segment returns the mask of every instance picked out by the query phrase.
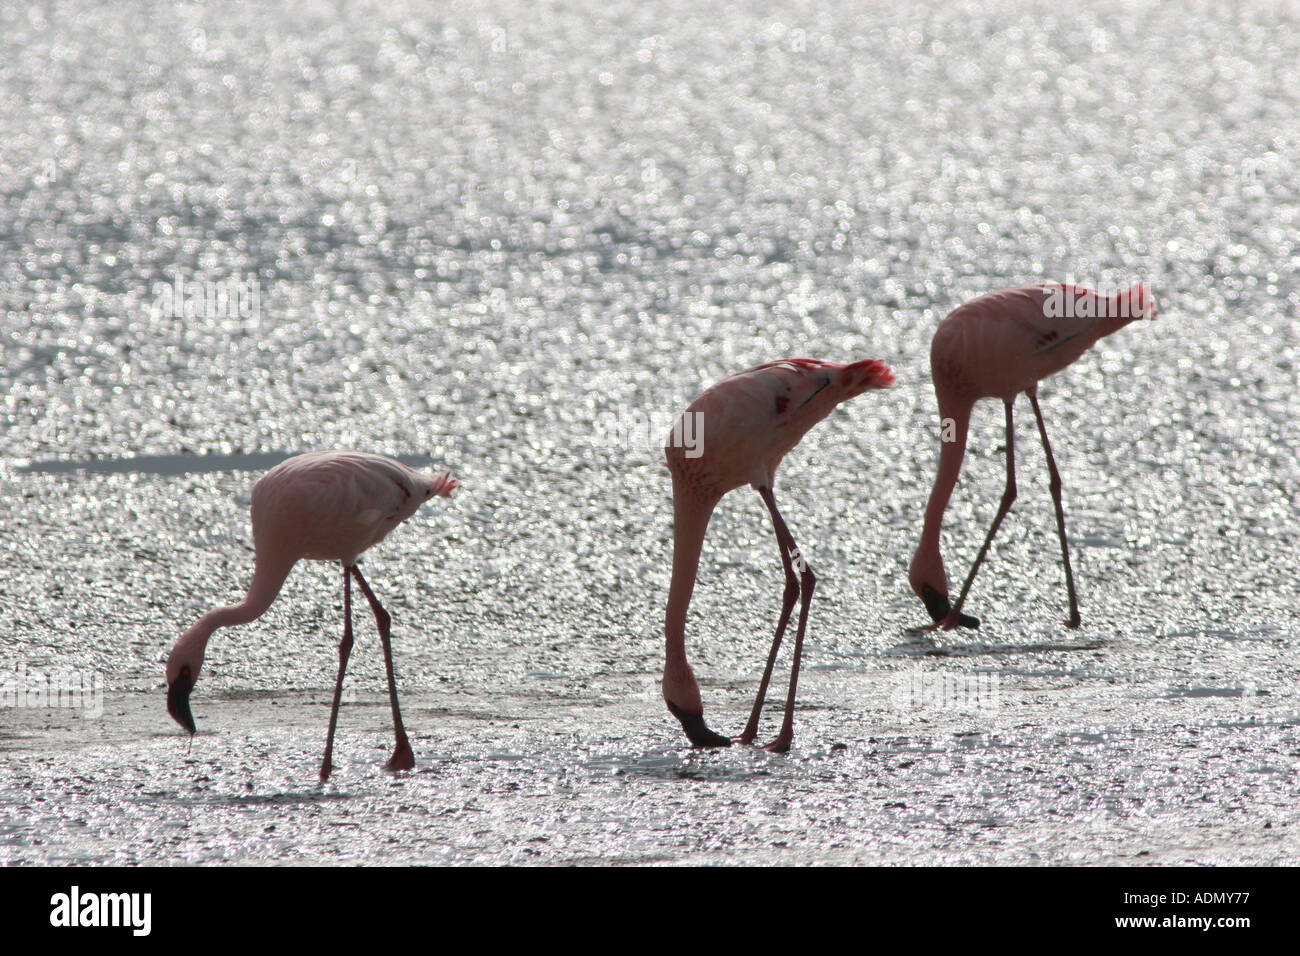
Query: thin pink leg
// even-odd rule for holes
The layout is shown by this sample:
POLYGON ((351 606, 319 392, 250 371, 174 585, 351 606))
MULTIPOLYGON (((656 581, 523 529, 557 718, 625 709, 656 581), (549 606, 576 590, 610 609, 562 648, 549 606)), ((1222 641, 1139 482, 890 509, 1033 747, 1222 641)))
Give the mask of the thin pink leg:
POLYGON ((1001 524, 1016 498, 1017 492, 1015 477, 1013 418, 1012 408, 1014 399, 1005 402, 1006 416, 1006 444, 1007 478, 1005 488, 998 511, 956 602, 942 624, 944 629, 952 629, 961 623, 961 609, 978 571, 1001 524))
POLYGON ((357 566, 353 565, 349 568, 370 604, 376 620, 383 648, 396 740, 396 749, 385 768, 393 771, 414 769, 415 764, 413 753, 401 718, 395 681, 391 650, 390 631, 391 617, 380 604, 361 574, 357 566))
POLYGON ((320 771, 320 778, 323 783, 328 779, 332 771, 332 752, 344 678, 346 667, 353 644, 353 637, 351 615, 351 580, 345 567, 344 572, 344 601, 345 621, 344 634, 339 646, 339 665, 328 730, 326 747, 320 771))
MULTIPOLYGON (((744 731, 738 739, 740 743, 747 745, 752 743, 757 735, 760 716, 765 700, 771 674, 781 643, 795 604, 799 597, 800 591, 799 580, 794 571, 787 546, 778 529, 777 537, 781 559, 786 577, 786 584, 783 596, 783 604, 764 672, 752 711, 744 731)), ((767 503, 769 495, 760 491, 767 503)), ((775 507, 770 505, 769 510, 775 507)))
POLYGON ((793 720, 802 647, 812 596, 816 581, 813 571, 799 554, 797 546, 777 508, 771 488, 760 488, 759 492, 771 514, 787 577, 783 608, 753 711, 741 742, 750 743, 756 734, 759 715, 764 702, 769 679, 793 606, 793 596, 797 595, 801 601, 790 680, 783 723, 777 738, 767 745, 765 749, 782 753, 788 750, 793 740, 793 720), (798 565, 798 578, 794 577, 796 556, 798 565))
POLYGON ((1081 621, 1069 555, 1061 495, 1061 482, 1048 439, 1043 418, 1037 398, 1037 387, 1026 391, 1036 416, 1039 432, 1046 455, 1049 472, 1049 485, 1053 499, 1059 539, 1061 544, 1070 610, 1070 619, 1064 623, 1072 629, 1080 627, 1081 621))

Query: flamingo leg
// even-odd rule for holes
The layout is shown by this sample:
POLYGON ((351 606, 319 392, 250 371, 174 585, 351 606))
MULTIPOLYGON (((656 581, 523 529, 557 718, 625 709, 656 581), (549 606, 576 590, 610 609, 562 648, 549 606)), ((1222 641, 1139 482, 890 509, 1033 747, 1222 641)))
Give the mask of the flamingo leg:
POLYGON ((383 648, 396 740, 395 751, 385 768, 392 771, 413 769, 415 765, 413 753, 401 718, 392 660, 390 636, 391 618, 375 596, 356 565, 352 565, 349 569, 369 602, 375 617, 383 648))
POLYGON ((1046 455, 1049 472, 1049 485, 1053 499, 1059 539, 1061 544, 1070 610, 1070 618, 1065 623, 1068 628, 1078 628, 1081 623, 1069 554, 1061 496, 1061 481, 1049 443, 1044 421, 1037 398, 1037 388, 1026 391, 1035 413, 1039 432, 1046 455))
MULTIPOLYGON (((757 735, 759 720, 770 678, 781 643, 795 604, 800 594, 800 586, 791 561, 790 552, 793 545, 792 537, 789 544, 782 538, 781 530, 784 526, 776 509, 770 490, 760 488, 760 493, 773 516, 781 558, 786 577, 782 608, 771 648, 754 705, 746 727, 737 742, 747 745, 752 743, 757 735)), ((785 537, 790 538, 787 529, 785 537)))
POLYGON ((333 768, 332 761, 332 753, 338 714, 340 709, 342 688, 346 667, 353 644, 353 637, 351 613, 351 580, 348 573, 348 569, 344 567, 344 605, 345 619, 344 634, 339 646, 339 665, 328 730, 326 746, 320 772, 320 779, 323 783, 328 779, 333 768))
MULTIPOLYGON (((796 633, 790 681, 783 722, 777 737, 764 748, 774 752, 785 753, 793 742, 793 720, 803 641, 816 579, 812 569, 803 558, 777 507, 770 488, 759 488, 759 492, 770 511, 777 538, 783 552, 784 563, 791 575, 797 565, 799 578, 797 584, 800 601, 800 610, 796 633)), ((791 604, 787 603, 776 633, 751 723, 755 722, 765 694, 767 682, 789 617, 791 604)), ((790 594, 788 577, 786 595, 790 594)))
POLYGON ((1005 401, 1006 419, 1006 447, 1007 475, 1006 484, 998 511, 956 602, 953 606, 948 616, 942 623, 943 629, 952 629, 960 624, 962 607, 980 566, 1002 521, 1010 509, 1017 496, 1015 473, 1013 416, 1012 410, 1014 399, 1005 401))

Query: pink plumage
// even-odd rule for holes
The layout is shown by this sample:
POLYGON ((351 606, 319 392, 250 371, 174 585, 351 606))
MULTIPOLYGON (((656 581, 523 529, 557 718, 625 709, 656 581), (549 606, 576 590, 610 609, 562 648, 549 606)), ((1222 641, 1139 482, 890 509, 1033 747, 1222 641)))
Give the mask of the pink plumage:
POLYGON ((938 474, 927 506, 923 534, 909 569, 909 584, 926 606, 937 627, 978 626, 979 620, 961 612, 965 598, 1000 524, 1015 498, 1013 403, 1021 392, 1029 396, 1048 463, 1070 607, 1069 627, 1078 627, 1080 620, 1065 531, 1059 478, 1037 397, 1037 383, 1073 363, 1100 339, 1141 318, 1155 318, 1157 311, 1152 295, 1140 284, 1111 297, 1074 285, 1050 284, 1009 289, 987 294, 957 308, 939 324, 932 341, 931 366, 943 433, 938 474), (983 397, 1003 400, 1006 414, 1007 483, 999 510, 955 605, 951 603, 940 548, 942 518, 962 467, 972 406, 983 397))
POLYGON ((665 624, 666 662, 662 685, 665 702, 695 746, 727 746, 731 740, 715 733, 705 725, 699 687, 685 653, 685 622, 706 529, 718 501, 729 491, 748 483, 760 493, 771 515, 787 580, 782 612, 750 720, 739 742, 752 743, 775 659, 796 599, 801 602, 787 704, 782 729, 768 749, 784 752, 792 743, 794 702, 801 650, 815 578, 778 511, 773 494, 775 474, 782 459, 816 423, 822 420, 840 403, 868 389, 889 387, 894 378, 885 364, 870 360, 844 365, 809 359, 791 359, 755 367, 724 379, 691 403, 670 436, 664 455, 673 480, 674 510, 673 568, 665 624))
POLYGON ((207 643, 217 628, 247 623, 261 616, 275 600, 293 566, 301 559, 338 561, 344 569, 345 627, 325 755, 320 774, 323 781, 330 775, 333 740, 345 668, 352 642, 350 581, 356 580, 374 611, 383 645, 397 744, 389 769, 411 769, 414 760, 400 716, 391 659, 390 619, 355 566, 359 555, 382 540, 432 496, 449 497, 459 485, 449 474, 426 476, 391 458, 362 452, 334 451, 299 455, 276 465, 253 488, 251 511, 255 556, 253 581, 243 602, 208 612, 176 642, 167 661, 168 712, 193 735, 196 729, 189 703, 189 695, 199 675, 207 643))
POLYGON ((264 551, 295 558, 339 561, 346 565, 354 564, 360 554, 382 541, 393 529, 412 516, 423 502, 435 496, 450 496, 458 484, 448 474, 428 477, 391 458, 367 453, 338 451, 310 453, 293 457, 272 468, 255 486, 251 497, 255 547, 260 535, 264 551))

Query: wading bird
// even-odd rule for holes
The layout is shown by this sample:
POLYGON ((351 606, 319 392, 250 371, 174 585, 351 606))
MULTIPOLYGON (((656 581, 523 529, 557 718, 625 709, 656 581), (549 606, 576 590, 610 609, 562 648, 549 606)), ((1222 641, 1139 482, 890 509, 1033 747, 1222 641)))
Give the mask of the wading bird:
POLYGON ((1139 318, 1156 318, 1154 299, 1139 283, 1110 297, 1073 285, 1028 286, 989 293, 958 308, 940 323, 930 348, 932 375, 943 429, 938 472, 926 509, 922 538, 910 564, 909 583, 935 622, 931 627, 979 627, 978 619, 962 613, 964 602, 992 540, 1016 496, 1012 406, 1022 391, 1032 404, 1046 457, 1070 607, 1069 628, 1079 627, 1080 620, 1061 503, 1061 484, 1037 398, 1037 383, 1073 363, 1097 341, 1139 318), (1001 398, 1005 407, 1007 479, 1000 506, 955 604, 950 602, 947 578, 940 552, 940 533, 943 516, 961 470, 972 407, 981 398, 1001 398))
POLYGON ((426 476, 391 458, 358 452, 332 451, 297 455, 272 468, 255 484, 250 502, 256 563, 252 583, 242 603, 209 611, 179 639, 171 651, 166 668, 168 713, 193 736, 196 728, 188 699, 200 672, 206 645, 216 629, 251 622, 268 610, 294 565, 301 559, 336 561, 343 565, 345 630, 339 648, 339 665, 320 779, 327 780, 332 769, 331 756, 345 670, 353 641, 351 615, 351 579, 355 577, 375 616, 383 648, 397 745, 386 769, 407 770, 414 766, 413 754, 400 715, 390 647, 390 619, 355 564, 360 554, 381 541, 434 495, 449 497, 459 484, 448 475, 426 476))
POLYGON ((674 505, 674 539, 672 573, 666 612, 666 662, 662 685, 664 700, 694 746, 728 746, 732 740, 711 731, 704 722, 701 694, 685 652, 685 624, 707 526, 717 503, 725 493, 748 483, 758 491, 770 513, 786 578, 782 610, 750 720, 738 741, 747 745, 754 740, 772 669, 796 599, 801 601, 787 701, 781 731, 766 749, 783 753, 792 743, 794 706, 802 646, 815 579, 778 510, 772 490, 778 464, 811 427, 826 417, 837 405, 869 389, 887 387, 894 382, 890 369, 879 361, 867 360, 845 365, 807 359, 794 359, 762 365, 726 378, 695 400, 678 421, 665 449, 666 464, 672 474, 674 505))

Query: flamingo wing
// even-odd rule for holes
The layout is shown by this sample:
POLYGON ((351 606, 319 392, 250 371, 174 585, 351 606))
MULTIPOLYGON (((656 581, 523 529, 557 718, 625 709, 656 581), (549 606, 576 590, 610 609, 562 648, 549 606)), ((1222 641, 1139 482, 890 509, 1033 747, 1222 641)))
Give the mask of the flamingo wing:
POLYGON ((427 487, 421 487, 414 472, 397 462, 377 456, 359 456, 340 460, 343 481, 339 503, 341 513, 354 513, 356 522, 371 528, 389 530, 410 516, 426 497, 427 487))
POLYGON ((1035 353, 1051 352, 1092 331, 1098 320, 1097 295, 1090 290, 1068 285, 1047 285, 1025 289, 1027 299, 1026 306, 1015 311, 1016 320, 1033 337, 1035 353))
POLYGON ((762 365, 731 376, 718 384, 712 391, 726 395, 739 425, 768 428, 779 428, 791 421, 804 406, 834 381, 833 372, 840 367, 831 363, 808 359, 792 359, 762 365))
POLYGON ((952 314, 952 318, 962 318, 961 326, 972 320, 977 325, 988 323, 990 328, 1013 328, 1017 330, 1016 338, 1024 341, 1036 354, 1053 351, 1087 334, 1098 322, 1098 296, 1089 290, 1069 285, 1043 285, 1006 289, 987 294, 965 304, 952 314))

